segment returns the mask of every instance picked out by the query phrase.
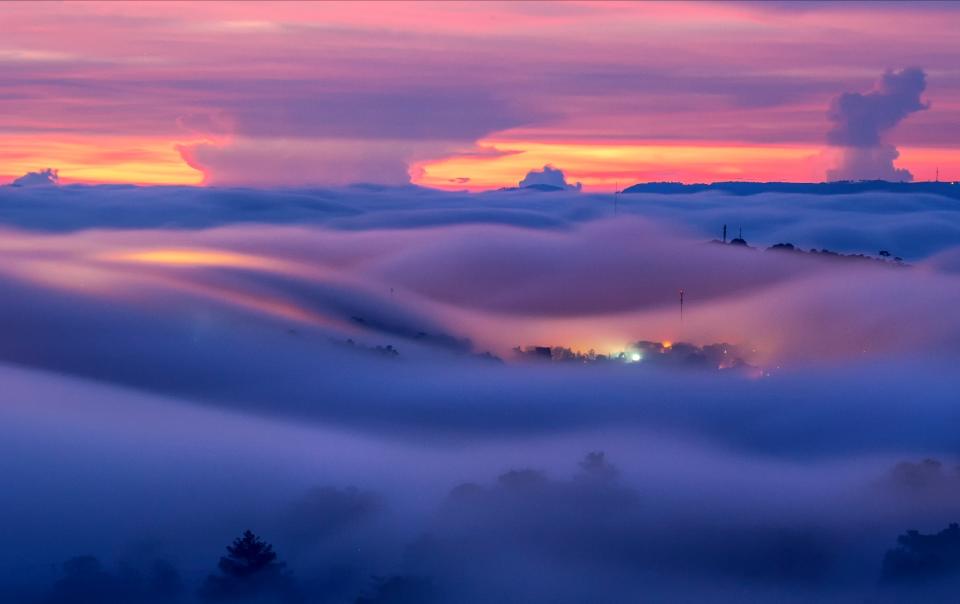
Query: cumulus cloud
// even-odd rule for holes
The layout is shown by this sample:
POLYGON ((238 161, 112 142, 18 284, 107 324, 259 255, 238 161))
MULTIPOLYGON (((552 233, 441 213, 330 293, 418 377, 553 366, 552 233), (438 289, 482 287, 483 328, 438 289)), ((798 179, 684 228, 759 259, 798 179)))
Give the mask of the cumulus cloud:
POLYGON ((921 69, 913 67, 897 71, 886 70, 873 91, 866 93, 846 92, 835 98, 828 113, 833 126, 826 136, 830 144, 841 149, 840 165, 828 172, 828 180, 852 180, 875 179, 895 181, 912 181, 912 175, 908 170, 895 167, 893 162, 900 155, 895 147, 884 141, 884 135, 911 114, 929 108, 929 103, 922 101, 921 96, 926 87, 926 73, 921 69))
POLYGON ((59 184, 59 179, 58 170, 47 168, 33 172, 29 172, 22 176, 12 181, 11 185, 15 187, 34 187, 55 186, 59 184))
POLYGON ((568 184, 563 171, 548 164, 544 166, 542 170, 531 169, 524 178, 519 183, 520 188, 541 188, 548 189, 573 190, 580 191, 582 186, 579 182, 573 185, 568 184))
POLYGON ((884 180, 893 182, 910 181, 914 180, 912 174, 908 169, 896 167, 893 162, 899 157, 899 151, 892 145, 883 144, 873 147, 846 147, 839 156, 839 162, 836 167, 828 170, 827 177, 829 181, 850 180, 884 180))
POLYGON ((410 142, 333 139, 314 140, 292 139, 250 139, 237 137, 226 144, 208 142, 180 145, 176 148, 187 164, 204 174, 204 184, 237 186, 338 185, 365 182, 392 185, 402 185, 409 182, 408 164, 416 155, 416 149, 422 145, 410 142))
MULTIPOLYGON (((393 185, 407 184, 420 162, 438 157, 447 157, 486 134, 524 122, 527 117, 482 90, 441 91, 417 88, 384 92, 319 89, 308 80, 282 81, 272 80, 269 89, 281 88, 283 93, 263 98, 261 90, 247 82, 226 86, 239 97, 218 106, 186 112, 176 118, 177 126, 196 140, 176 146, 183 160, 204 175, 204 184, 235 186, 295 186, 340 185, 360 182, 393 185), (463 120, 465 110, 472 119, 463 120)), ((198 83, 220 99, 224 96, 223 84, 198 83)))
POLYGON ((833 144, 841 146, 870 147, 879 145, 883 134, 894 127, 910 114, 928 108, 929 104, 922 101, 920 97, 926 87, 926 75, 921 68, 906 68, 899 71, 887 70, 877 84, 876 89, 868 93, 844 93, 835 99, 829 115, 835 126, 828 134, 828 140, 833 144))

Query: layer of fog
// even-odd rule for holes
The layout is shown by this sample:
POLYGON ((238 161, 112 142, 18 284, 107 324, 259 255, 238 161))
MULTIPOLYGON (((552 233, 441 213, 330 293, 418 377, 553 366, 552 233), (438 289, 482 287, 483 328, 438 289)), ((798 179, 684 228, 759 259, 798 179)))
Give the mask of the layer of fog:
POLYGON ((7 547, 0 555, 0 593, 6 601, 80 602, 59 564, 82 554, 99 558, 98 582, 157 557, 177 570, 188 603, 231 539, 249 527, 273 543, 308 601, 349 601, 378 589, 372 577, 406 577, 410 601, 856 600, 896 593, 880 581, 883 556, 904 530, 939 531, 957 519, 957 374, 960 284, 955 211, 945 199, 862 195, 840 199, 797 196, 630 198, 615 218, 603 197, 527 192, 474 197, 417 191, 259 192, 70 188, 4 192, 0 219, 30 230, 6 230, 1 237, 0 370, 0 476, 11 486, 0 501, 0 523, 7 547), (757 372, 667 369, 643 362, 584 365, 526 363, 510 354, 511 347, 534 344, 617 351, 640 339, 736 344, 755 349, 757 372), (815 245, 855 252, 888 249, 912 261, 910 266, 738 248, 705 242, 720 225, 741 223, 750 242, 815 245), (682 287, 688 297, 682 322, 675 296, 682 287), (939 235, 913 242, 910 229, 939 235))
MULTIPOLYGON (((290 189, 270 190, 174 187, 72 186, 26 188, 0 187, 0 223, 20 228, 48 231, 69 231, 83 229, 193 229, 238 223, 273 224, 313 224, 349 231, 385 228, 416 228, 457 224, 502 224, 537 229, 562 229, 581 222, 613 217, 613 196, 526 191, 496 192, 482 194, 446 193, 412 187, 391 188, 362 186, 340 189, 290 189)), ((954 201, 932 195, 898 195, 881 193, 829 196, 766 194, 742 197, 705 193, 689 195, 622 195, 619 205, 620 214, 640 216, 684 227, 701 237, 718 238, 725 223, 733 234, 741 226, 747 241, 765 246, 780 242, 847 252, 875 253, 882 248, 914 261, 955 245, 960 238, 960 214, 954 201)))

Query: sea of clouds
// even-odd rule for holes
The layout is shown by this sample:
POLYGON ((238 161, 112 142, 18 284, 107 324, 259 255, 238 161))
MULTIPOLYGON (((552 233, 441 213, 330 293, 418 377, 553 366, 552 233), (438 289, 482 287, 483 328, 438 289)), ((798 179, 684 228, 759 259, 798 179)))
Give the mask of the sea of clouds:
POLYGON ((0 188, 0 376, 0 474, 7 486, 0 501, 0 600, 18 602, 87 602, 93 592, 118 602, 191 602, 227 544, 247 527, 274 544, 305 602, 367 602, 846 601, 947 597, 960 572, 956 566, 917 580, 884 566, 884 555, 908 528, 934 534, 960 518, 958 364, 960 353, 960 211, 955 201, 930 195, 622 195, 614 212, 612 196, 522 190, 472 194, 367 186, 332 189, 255 189, 51 186, 0 188), (539 345, 618 354, 640 340, 736 345, 750 351, 751 371, 657 366, 652 363, 539 363, 522 360, 513 347, 539 345), (764 250, 786 241, 801 248, 902 257, 905 265, 764 250), (757 249, 714 244, 725 224, 757 249), (100 566, 62 564, 84 554, 100 566))

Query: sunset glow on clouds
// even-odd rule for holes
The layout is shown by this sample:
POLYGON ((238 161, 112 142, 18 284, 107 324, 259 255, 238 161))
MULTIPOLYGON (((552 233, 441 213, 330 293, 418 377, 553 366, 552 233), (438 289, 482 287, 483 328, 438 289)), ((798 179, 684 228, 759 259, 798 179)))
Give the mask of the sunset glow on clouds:
POLYGON ((907 4, 737 3, 384 3, 359 10, 350 3, 136 3, 4 4, 0 9, 4 32, 0 49, 0 182, 46 167, 58 168, 63 182, 253 185, 344 184, 357 181, 475 189, 514 186, 529 169, 551 163, 592 191, 640 181, 822 180, 835 159, 827 143, 831 100, 845 92, 869 92, 884 70, 916 66, 926 71, 929 109, 908 117, 884 135, 901 153, 896 163, 924 181, 939 167, 948 179, 960 155, 949 147, 960 134, 960 74, 955 65, 960 14, 951 4, 923 3, 910 11, 907 4))
POLYGON ((467 153, 415 164, 412 180, 425 186, 454 189, 485 189, 517 183, 503 180, 512 174, 522 177, 530 167, 551 164, 563 167, 570 180, 582 182, 587 189, 610 190, 640 181, 717 181, 755 179, 761 181, 783 180, 814 181, 822 177, 824 160, 819 149, 802 146, 793 147, 756 144, 718 144, 714 141, 641 141, 545 142, 530 140, 481 140, 479 144, 481 152, 467 153))

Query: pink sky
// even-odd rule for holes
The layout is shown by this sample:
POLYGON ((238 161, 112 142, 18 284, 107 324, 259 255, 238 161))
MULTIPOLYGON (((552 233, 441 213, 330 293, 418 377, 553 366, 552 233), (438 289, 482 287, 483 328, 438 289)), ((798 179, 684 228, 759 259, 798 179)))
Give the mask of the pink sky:
POLYGON ((929 109, 909 116, 884 136, 901 154, 895 165, 909 169, 917 179, 960 177, 960 154, 954 149, 960 130, 959 11, 951 4, 697 3, 319 3, 108 3, 9 3, 0 5, 0 183, 45 166, 59 169, 63 182, 106 182, 269 185, 339 184, 362 181, 458 188, 487 188, 516 184, 529 169, 552 163, 590 191, 646 180, 821 180, 837 158, 826 142, 829 103, 843 92, 868 92, 886 68, 920 67, 926 72, 929 109))

